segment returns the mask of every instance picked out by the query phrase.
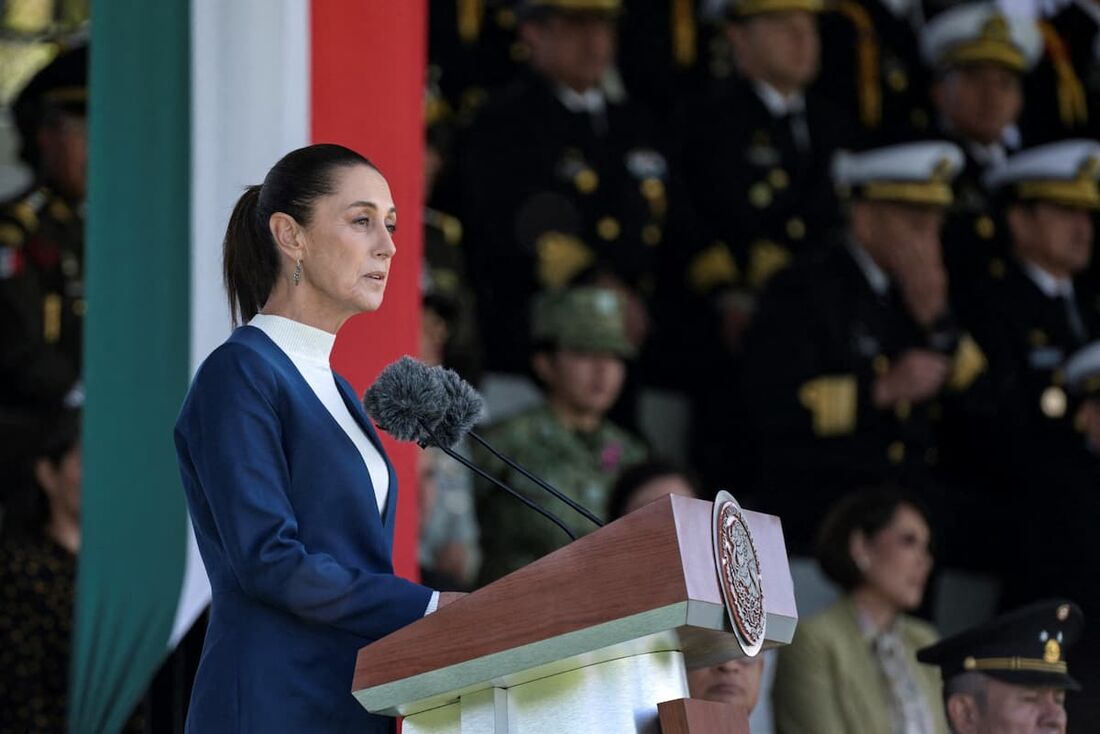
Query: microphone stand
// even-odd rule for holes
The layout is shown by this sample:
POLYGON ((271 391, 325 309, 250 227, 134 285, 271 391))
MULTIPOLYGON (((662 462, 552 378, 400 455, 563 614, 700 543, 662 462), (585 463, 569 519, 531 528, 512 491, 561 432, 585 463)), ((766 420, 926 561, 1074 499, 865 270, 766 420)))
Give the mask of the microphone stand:
POLYGON ((571 540, 576 540, 576 536, 564 523, 561 519, 478 467, 460 454, 449 448, 441 445, 431 430, 423 422, 418 420, 421 427, 432 440, 432 445, 440 449, 447 455, 460 463, 484 479, 505 491, 533 510, 550 520, 569 536, 571 540))
POLYGON ((497 450, 472 429, 467 434, 497 458, 558 499, 599 527, 603 527, 605 523, 587 509, 543 480, 533 474, 517 462, 497 450))

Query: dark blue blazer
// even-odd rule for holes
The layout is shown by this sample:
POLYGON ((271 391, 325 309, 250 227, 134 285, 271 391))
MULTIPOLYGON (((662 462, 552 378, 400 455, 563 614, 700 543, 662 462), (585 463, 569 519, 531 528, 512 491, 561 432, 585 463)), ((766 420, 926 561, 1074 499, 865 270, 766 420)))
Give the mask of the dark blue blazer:
MULTIPOLYGON (((396 478, 389 460, 389 494, 384 514, 379 512, 370 477, 360 453, 288 358, 259 328, 243 326, 205 360, 195 377, 176 424, 175 439, 183 483, 198 544, 211 584, 213 598, 207 635, 189 709, 187 731, 202 734, 213 732, 389 732, 393 720, 367 714, 350 693, 357 649, 423 616, 432 590, 394 576, 391 557, 397 491, 396 478)), ((349 409, 379 451, 383 450, 375 431, 349 384, 337 375, 336 382, 349 409)))

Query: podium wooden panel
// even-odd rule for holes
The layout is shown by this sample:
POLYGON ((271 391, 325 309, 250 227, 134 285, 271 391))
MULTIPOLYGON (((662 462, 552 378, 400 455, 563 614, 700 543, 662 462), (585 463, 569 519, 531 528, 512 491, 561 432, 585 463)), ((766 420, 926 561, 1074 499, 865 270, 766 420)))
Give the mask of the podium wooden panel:
MULTIPOLYGON (((641 721, 656 723, 658 702, 687 697, 685 669, 713 664, 743 655, 727 619, 713 558, 710 502, 669 495, 360 650, 352 690, 362 705, 374 713, 406 716, 405 732, 456 732, 587 731, 593 725, 603 734, 643 731, 641 721), (595 709, 617 720, 578 724, 595 709)), ((777 517, 744 511, 760 557, 767 616, 766 648, 791 642, 798 618, 780 522, 777 517)))
POLYGON ((689 698, 659 703, 658 710, 661 734, 749 734, 748 713, 743 709, 730 704, 689 698))

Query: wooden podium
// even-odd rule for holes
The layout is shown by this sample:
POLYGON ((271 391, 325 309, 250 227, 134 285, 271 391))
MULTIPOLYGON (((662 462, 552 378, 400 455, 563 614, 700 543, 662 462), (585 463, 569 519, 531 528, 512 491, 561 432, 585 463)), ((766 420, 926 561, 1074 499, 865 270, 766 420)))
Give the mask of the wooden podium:
MULTIPOLYGON (((712 543, 712 503, 669 495, 359 650, 352 693, 372 713, 405 717, 404 734, 510 734, 574 732, 622 733, 659 732, 658 703, 689 697, 685 670, 743 656, 722 600, 712 543)), ((790 643, 798 618, 780 520, 773 516, 743 510, 759 558, 766 614, 765 648, 790 643)))

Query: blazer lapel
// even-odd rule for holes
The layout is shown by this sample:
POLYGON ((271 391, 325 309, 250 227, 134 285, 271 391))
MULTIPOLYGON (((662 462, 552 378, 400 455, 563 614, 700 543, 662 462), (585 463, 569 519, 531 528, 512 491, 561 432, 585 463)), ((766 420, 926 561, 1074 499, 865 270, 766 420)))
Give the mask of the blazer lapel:
POLYGON ((382 457, 386 465, 389 479, 389 490, 387 494, 386 503, 382 516, 383 526, 388 529, 392 523, 396 506, 397 482, 395 470, 368 415, 348 382, 342 377, 333 373, 339 390, 344 401, 352 415, 382 457))

